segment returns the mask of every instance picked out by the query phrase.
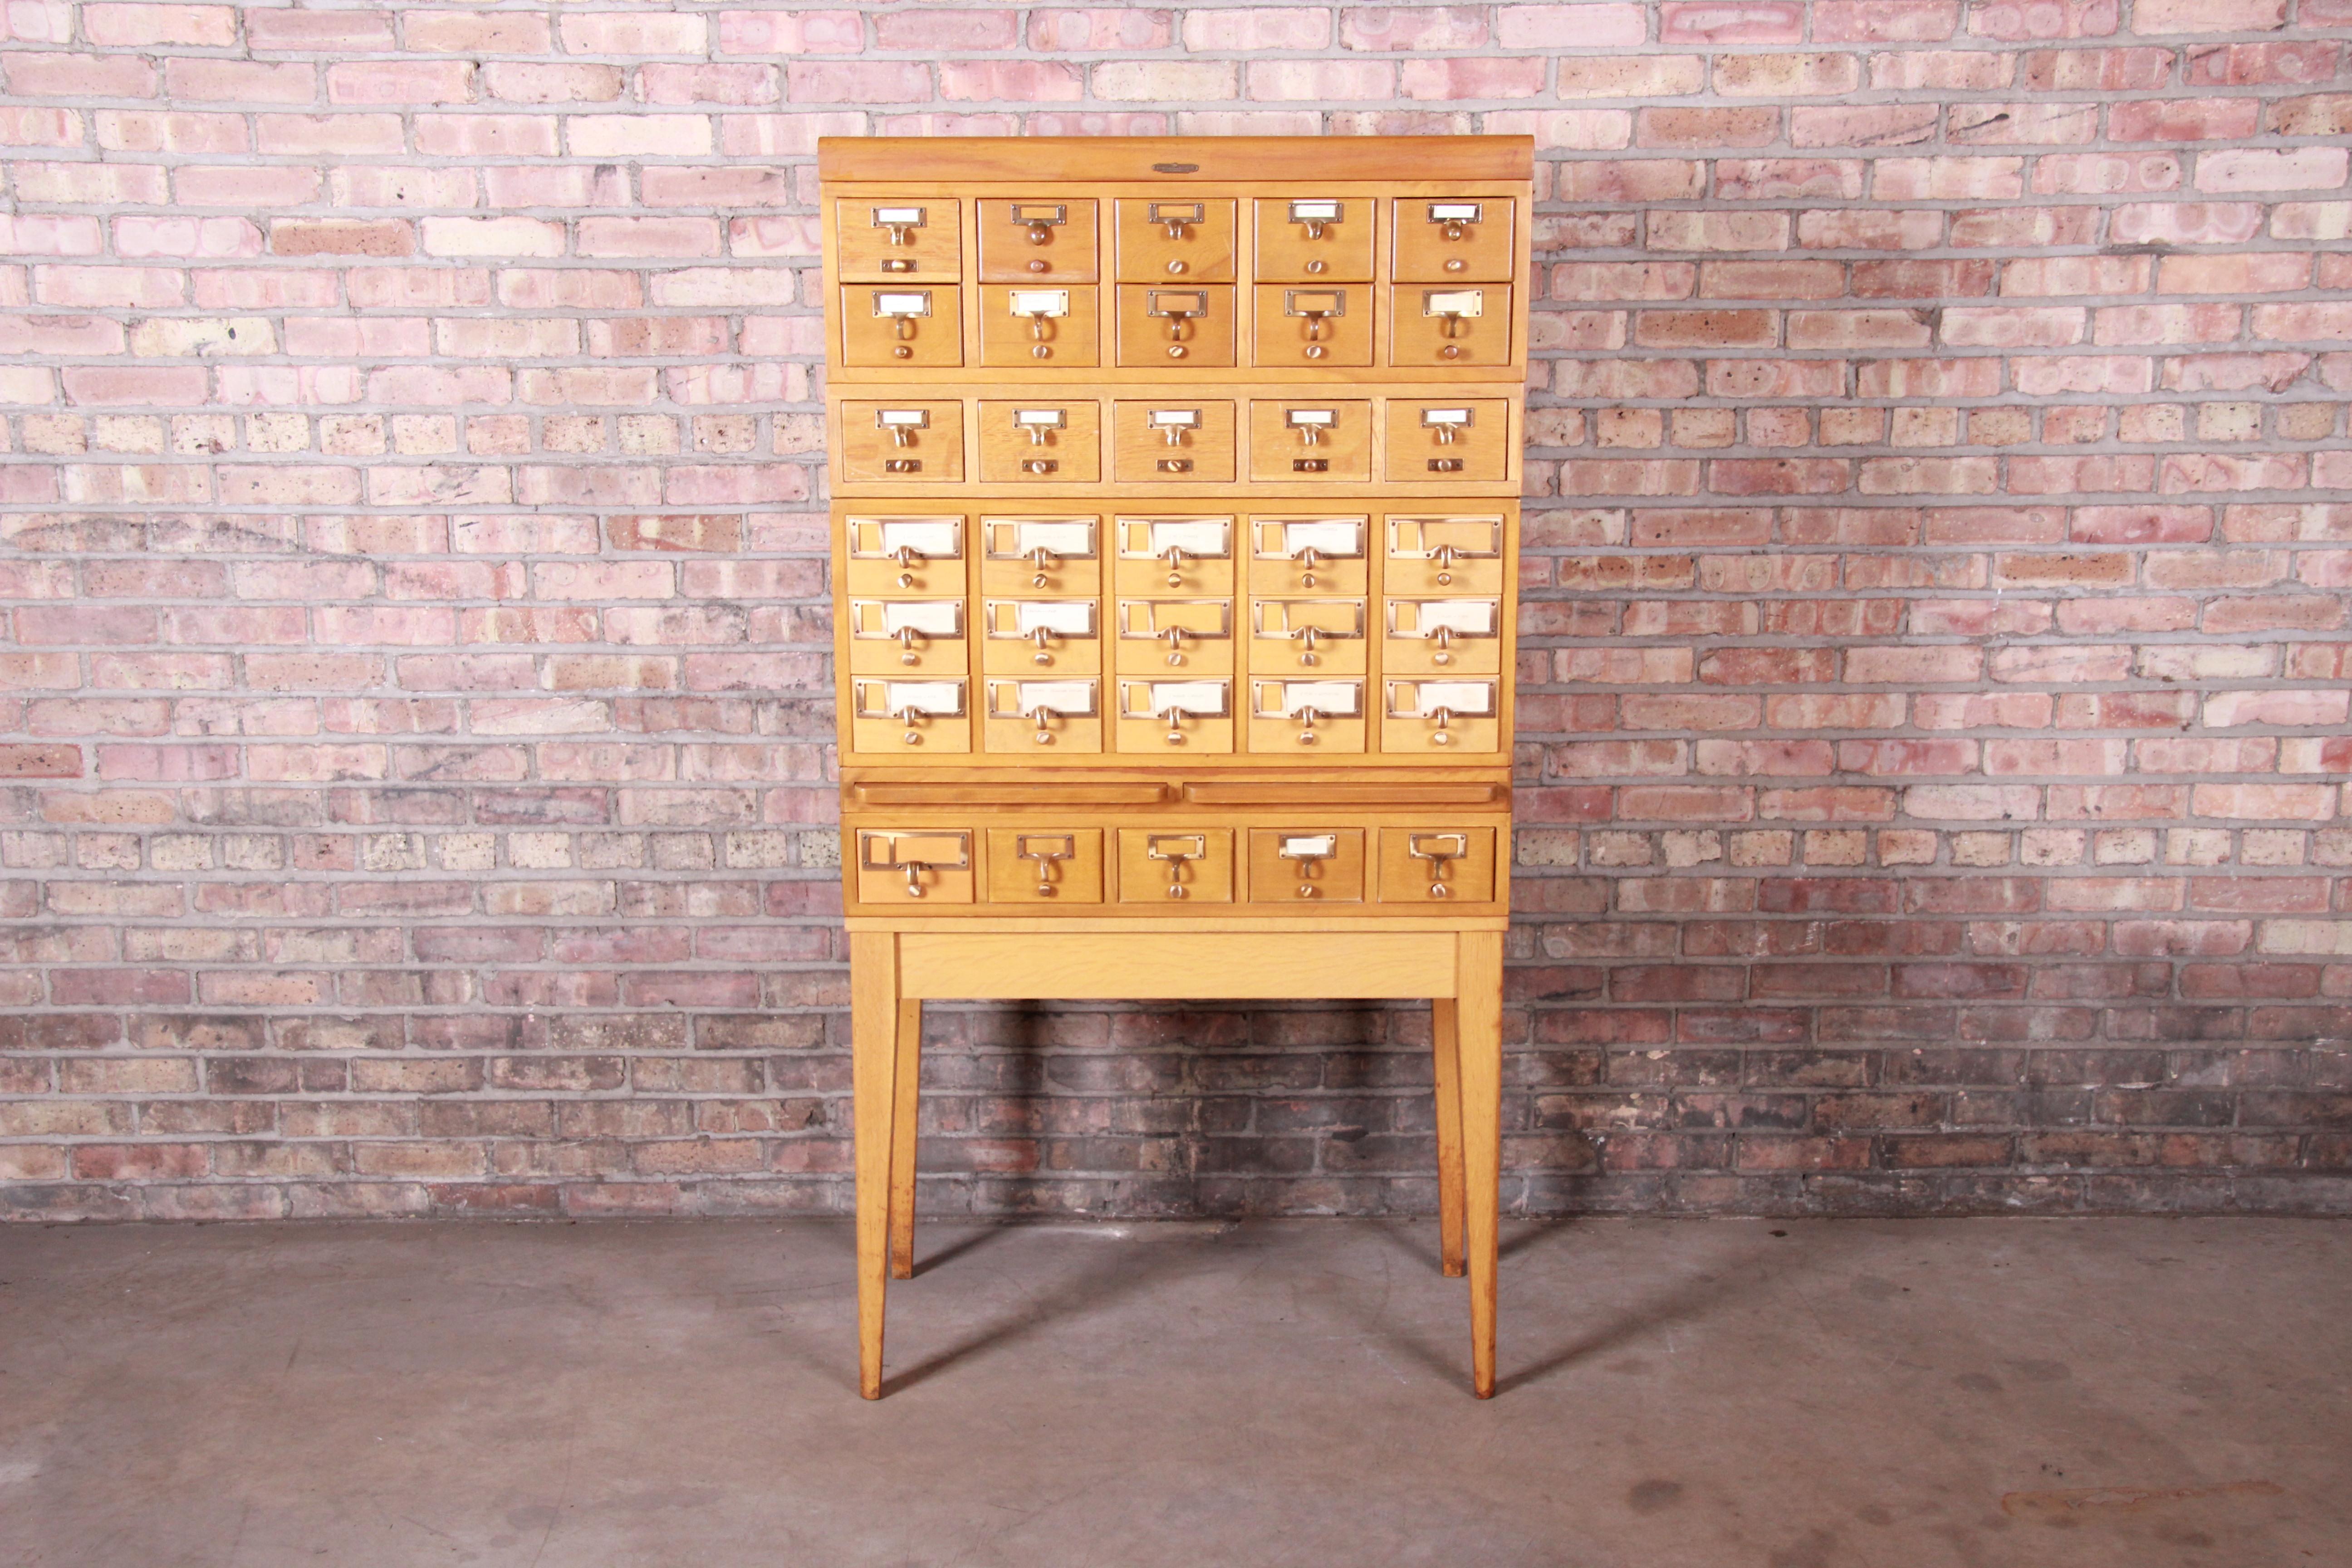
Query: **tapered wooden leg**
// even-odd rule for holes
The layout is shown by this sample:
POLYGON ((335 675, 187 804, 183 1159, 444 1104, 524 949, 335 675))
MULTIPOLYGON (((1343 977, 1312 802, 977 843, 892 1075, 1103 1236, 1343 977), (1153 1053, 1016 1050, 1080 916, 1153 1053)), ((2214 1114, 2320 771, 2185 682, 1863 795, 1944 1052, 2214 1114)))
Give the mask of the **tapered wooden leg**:
POLYGON ((1444 1275, 1460 1278, 1465 1271, 1464 1247, 1464 1162, 1461 1094, 1459 1078, 1457 1005, 1454 997, 1433 999, 1432 1005, 1433 1044, 1442 1262, 1444 1275))
POLYGON ((912 1278, 915 1205, 915 1186, 922 1003, 919 998, 899 1001, 897 1034, 897 1066, 892 1116, 892 1149, 890 1184, 890 1275, 898 1279, 912 1278))
POLYGON ((1474 1390, 1480 1399, 1495 1393, 1496 1356, 1502 975, 1502 933, 1491 931, 1462 932, 1457 951, 1457 1056, 1463 1136, 1466 1264, 1471 1288, 1474 1390))
POLYGON ((885 1306, 887 1279, 889 1212, 900 1015, 897 937, 887 932, 851 934, 853 1074, 860 1392, 868 1400, 881 1396, 885 1306))

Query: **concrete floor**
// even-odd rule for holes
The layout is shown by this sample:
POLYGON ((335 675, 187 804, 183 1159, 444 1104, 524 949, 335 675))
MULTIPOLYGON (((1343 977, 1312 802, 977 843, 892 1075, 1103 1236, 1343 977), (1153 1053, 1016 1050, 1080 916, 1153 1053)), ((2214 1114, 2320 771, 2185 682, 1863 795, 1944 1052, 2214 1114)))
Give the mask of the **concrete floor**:
POLYGON ((1465 1287, 1437 1274, 1432 1225, 1370 1220, 1076 1227, 923 1226, 919 1277, 894 1288, 890 1397, 856 1398, 850 1231, 841 1223, 359 1224, 0 1229, 0 1564, 21 1565, 474 1564, 1120 1568, 1431 1564, 1452 1568, 2334 1568, 2352 1562, 2352 1230, 2321 1221, 1994 1219, 1927 1222, 1580 1221, 1507 1232, 1500 1398, 1467 1396, 1465 1287))

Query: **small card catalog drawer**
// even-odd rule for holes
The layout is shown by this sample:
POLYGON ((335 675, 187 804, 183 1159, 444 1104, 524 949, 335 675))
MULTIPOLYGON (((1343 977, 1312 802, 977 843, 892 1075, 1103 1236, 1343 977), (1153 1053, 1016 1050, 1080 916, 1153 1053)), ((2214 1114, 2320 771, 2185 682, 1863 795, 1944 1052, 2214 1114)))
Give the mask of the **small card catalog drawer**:
POLYGON ((1496 898, 1495 829, 1487 826, 1448 829, 1387 827, 1380 829, 1379 898, 1381 902, 1427 905, 1437 900, 1483 904, 1496 898))
POLYGON ((1344 399, 1289 400, 1258 399, 1251 404, 1250 477, 1255 480, 1287 484, 1310 482, 1362 483, 1371 479, 1371 405, 1369 401, 1344 399))
POLYGON ((1190 752, 1221 753, 1233 751, 1232 684, 1223 679, 1120 679, 1118 749, 1122 752, 1164 753, 1174 747, 1190 752))
POLYGON ((1499 600, 1483 599, 1391 600, 1387 603, 1387 643, 1382 664, 1387 673, 1459 673, 1496 675, 1500 673, 1501 624, 1499 600))
POLYGON ((1507 281, 1513 277, 1516 258, 1515 204, 1507 198, 1402 199, 1394 204, 1394 276, 1399 282, 1507 281))
POLYGON ((838 440, 842 478, 853 483, 952 483, 964 478, 962 406, 955 401, 902 402, 844 402, 838 440))
POLYGON ((877 904, 920 903, 971 903, 975 898, 971 834, 966 831, 902 831, 859 830, 856 835, 856 892, 859 902, 877 904))
POLYGON ((1362 675, 1366 669, 1365 606, 1361 599, 1343 598, 1275 599, 1255 598, 1251 606, 1253 646, 1250 655, 1251 668, 1260 672, 1281 667, 1340 675, 1362 675))
POLYGON ((861 752, 894 752, 919 746, 927 752, 961 752, 971 750, 964 681, 939 679, 892 679, 855 678, 852 682, 854 748, 861 752))
POLYGON ((1097 290, 1092 286, 1041 288, 987 285, 981 289, 982 365, 1047 369, 1088 368, 1099 365, 1097 290))
POLYGON ((1255 204, 1256 276, 1265 279, 1368 281, 1372 276, 1376 203, 1372 198, 1258 197, 1255 204))
POLYGON ((947 368, 962 365, 960 295, 957 288, 898 288, 845 285, 842 289, 843 360, 847 366, 947 368))
POLYGON ((1208 517, 1118 518, 1116 522, 1119 560, 1115 576, 1121 593, 1146 593, 1161 591, 1232 593, 1234 583, 1232 561, 1234 520, 1229 516, 1208 517))
POLYGON ((1392 399, 1387 405, 1384 473, 1390 482, 1496 482, 1507 478, 1509 403, 1497 399, 1433 402, 1413 399, 1392 399))
POLYGON ((1252 904, 1351 903, 1363 900, 1365 881, 1364 834, 1361 828, 1308 829, 1250 829, 1250 868, 1249 900, 1252 904))
POLYGON ((1026 752, 1050 746, 1061 752, 1098 752, 1101 749, 1099 683, 1089 679, 992 679, 987 683, 988 712, 984 750, 991 752, 1026 752))
POLYGON ((959 674, 967 667, 962 601, 959 599, 898 600, 852 599, 850 606, 851 668, 856 674, 881 674, 895 668, 916 673, 959 674))
POLYGON ((1094 400, 1037 400, 1033 401, 989 400, 979 404, 980 478, 989 483, 1087 484, 1101 479, 1100 405, 1094 400))
POLYGON ((1250 585, 1254 594, 1300 592, 1362 594, 1367 581, 1365 559, 1370 523, 1368 516, 1281 518, 1253 517, 1250 585))
POLYGON ((1358 679, 1254 679, 1249 746, 1253 752, 1294 751, 1300 747, 1315 747, 1326 752, 1360 752, 1364 750, 1363 690, 1358 679))
POLYGON ((1491 680, 1403 679, 1386 682, 1387 700, 1381 743, 1383 752, 1415 752, 1432 750, 1454 753, 1491 752, 1499 748, 1496 683, 1491 680))
POLYGON ((883 201, 852 198, 835 202, 838 276, 845 281, 936 280, 952 284, 961 275, 960 203, 951 199, 883 201))
POLYGON ((916 594, 961 593, 966 584, 963 560, 963 519, 960 516, 852 516, 845 518, 849 556, 849 587, 853 593, 880 595, 897 588, 916 594))
POLYGON ((1508 285, 1490 284, 1461 289, 1426 289, 1399 284, 1392 291, 1391 364, 1401 367, 1490 366, 1507 364, 1511 361, 1512 294, 1508 285))
POLYGON ((1115 404, 1113 446, 1114 479, 1130 484, 1231 483, 1235 474, 1235 406, 1230 400, 1188 399, 1160 402, 1123 401, 1115 404))
POLYGON ((1100 587, 1098 521, 1093 517, 991 517, 981 521, 983 543, 982 586, 985 592, 1094 593, 1100 587))
POLYGON ((1373 324, 1370 285, 1297 286, 1262 284, 1255 289, 1255 365, 1310 369, 1371 365, 1373 324))
POLYGON ((988 832, 988 899, 991 903, 1100 904, 1104 897, 1103 829, 1077 828, 1042 831, 992 827, 988 832))

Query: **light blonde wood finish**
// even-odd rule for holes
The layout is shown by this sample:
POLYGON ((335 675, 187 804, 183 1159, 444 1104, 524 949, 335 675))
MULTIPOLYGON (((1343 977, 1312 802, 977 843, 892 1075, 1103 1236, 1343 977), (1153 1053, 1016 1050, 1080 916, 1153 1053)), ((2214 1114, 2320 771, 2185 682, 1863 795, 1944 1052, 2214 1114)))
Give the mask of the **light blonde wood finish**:
POLYGON ((1235 405, 1232 400, 1178 396, 1141 400, 1119 400, 1113 406, 1113 475, 1119 483, 1181 487, 1195 484, 1232 484, 1235 476, 1237 442, 1235 405), (1197 427, 1154 425, 1155 413, 1190 414, 1197 416, 1197 427))
POLYGON ((1147 367, 1164 374, 1171 369, 1199 370, 1231 368, 1236 366, 1235 290, 1233 285, 1187 281, 1171 284, 1118 284, 1116 298, 1118 363, 1122 367, 1147 367))
POLYGON ((1250 399, 1249 478, 1260 483, 1273 485, 1362 485, 1372 478, 1372 404, 1359 398, 1325 397, 1259 397, 1250 399), (1302 426, 1293 422, 1296 416, 1328 415, 1328 421, 1302 426))
POLYGON ((1038 202, 997 198, 978 202, 979 278, 984 283, 1034 283, 1040 286, 1095 282, 1099 278, 1097 201, 1063 194, 1038 202))
POLYGON ((1446 285, 1397 286, 1392 296, 1390 363, 1403 368, 1497 365, 1510 363, 1513 352, 1512 291, 1507 284, 1480 283, 1454 288, 1446 285), (1480 314, 1450 314, 1442 309, 1448 300, 1458 295, 1478 306, 1480 314))
POLYGON ((844 279, 889 285, 951 283, 961 278, 961 204, 951 198, 927 195, 835 202, 838 276, 844 279), (895 230, 882 220, 888 216, 882 208, 919 208, 921 222, 895 230))
POLYGON ((1252 903, 1322 907, 1364 901, 1367 878, 1362 829, 1301 826, 1250 829, 1250 897, 1252 903), (1316 853, 1328 848, 1328 856, 1316 853))
POLYGON ((1508 202, 1480 201, 1479 219, 1453 225, 1439 221, 1433 206, 1477 198, 1465 192, 1464 197, 1401 199, 1393 203, 1393 277, 1401 282, 1448 283, 1507 282, 1514 278, 1518 247, 1514 231, 1514 206, 1508 202))
POLYGON ((835 447, 840 480, 896 487, 960 483, 965 478, 963 454, 963 405, 960 400, 899 399, 896 400, 844 400, 835 425, 835 447), (904 440, 897 439, 877 419, 886 412, 919 412, 927 422, 922 427, 904 427, 904 440))
POLYGON ((1104 862, 1100 827, 992 828, 988 830, 990 901, 1012 905, 1100 905, 1104 900, 1104 862))
POLYGON ((1306 282, 1257 285, 1253 363, 1259 366, 1368 367, 1372 363, 1375 330, 1373 289, 1368 284, 1306 282))
POLYGON ((880 1394, 886 1280, 910 1271, 923 998, 1420 997, 1432 999, 1444 1266, 1471 1276, 1474 1387, 1493 1392, 1502 941, 1507 923, 1520 415, 1527 373, 1532 155, 1528 138, 858 139, 821 143, 821 289, 831 316, 825 398, 835 430, 833 574, 857 1142, 861 1393, 880 1394), (1391 601, 1493 600, 1498 637, 1389 637, 1391 601), (1305 556, 1259 546, 1264 530, 1350 521, 1359 546, 1305 556), (1489 712, 1434 721, 1412 699, 1427 680, 1487 682, 1489 712), (1481 311, 1450 339, 1422 310, 1425 289, 1477 289, 1481 311), (1011 308, 1018 288, 1068 290, 1039 357, 1031 317, 1011 308), (929 289, 932 310, 903 338, 872 297, 929 289), (1345 290, 1311 361, 1297 294, 1345 290), (891 637, 888 605, 952 598, 964 605, 960 637, 925 608, 891 637), (1151 292, 1200 294, 1211 313, 1179 325, 1143 313, 1151 292), (920 405, 929 423, 902 446, 875 423, 879 408, 920 405), (1149 423, 1151 408, 1200 406, 1202 425, 1172 445, 1149 423), (1197 681, 1222 712, 1181 714, 1172 747, 1163 704, 1197 681), (1281 842, 1328 837, 1335 851, 1303 881, 1281 842), (1001 547, 1001 524, 1049 523, 1045 555, 1001 547), (1427 224, 1429 202, 1478 203, 1457 239, 1427 224), (1062 426, 1040 443, 1014 426, 1014 408, 1060 409, 1062 426), (1131 612, 1148 631, 1206 616, 1173 643, 1118 635, 1131 612), (1220 549, 1183 529, 1153 543, 1153 523, 1220 521, 1220 549), (1285 413, 1322 406, 1335 416, 1310 446, 1285 413), (925 209, 892 243, 874 207, 925 209), (1474 415, 1441 441, 1424 412, 1459 406, 1474 415), (1094 715, 1052 711, 1074 700, 1065 682, 1094 682, 1094 715), (1352 715, 1321 712, 1334 688, 1361 689, 1352 715), (1318 624, 1312 665, 1289 628, 1318 624), (987 636, 1029 624, 1046 636, 987 636))
POLYGON ((1232 829, 1224 826, 1189 825, 1177 818, 1165 826, 1119 828, 1117 899, 1125 903, 1145 903, 1190 910, 1205 904, 1230 903, 1234 899, 1234 868, 1232 829))
POLYGON ((978 403, 980 473, 988 482, 1041 488, 1095 483, 1101 476, 1100 404, 1091 399, 1063 399, 1051 395, 1011 400, 983 400, 978 403), (1065 423, 1059 427, 1024 425, 1019 416, 1024 413, 1058 413, 1065 423))
POLYGON ((1500 599, 1450 594, 1438 599, 1388 599, 1382 610, 1383 638, 1381 656, 1382 673, 1391 676, 1423 676, 1439 679, 1450 676, 1499 676, 1502 636, 1500 599))
POLYGON ((1516 445, 1516 432, 1511 429, 1511 402, 1503 399, 1394 397, 1386 400, 1383 478, 1391 483, 1445 482, 1466 485, 1504 482, 1510 469, 1509 456, 1516 445), (1450 416, 1457 413, 1467 414, 1468 423, 1459 423, 1450 416), (1432 414, 1447 416, 1439 424, 1429 423, 1432 414))
POLYGON ((842 356, 845 365, 929 369, 959 366, 963 363, 961 299, 957 287, 910 282, 902 284, 859 284, 844 286, 841 303, 842 356), (922 301, 920 310, 903 314, 887 313, 892 303, 900 298, 922 301))
POLYGON ((981 364, 994 367, 1094 369, 1099 365, 1098 308, 1096 287, 1059 282, 983 286, 980 289, 981 364), (1024 301, 1059 304, 1059 311, 1043 315, 1020 312, 1015 307, 1024 301))
POLYGON ((1255 275, 1262 279, 1302 282, 1367 282, 1374 277, 1374 245, 1380 220, 1377 198, 1335 198, 1309 187, 1286 196, 1261 196, 1255 200, 1255 275), (1311 237, 1308 224, 1292 220, 1293 201, 1339 200, 1339 220, 1322 224, 1311 237))
POLYGON ((1180 194, 1163 205, 1140 197, 1116 201, 1117 276, 1122 283, 1231 283, 1234 278, 1235 202, 1180 194), (1171 226, 1169 218, 1186 219, 1171 226))

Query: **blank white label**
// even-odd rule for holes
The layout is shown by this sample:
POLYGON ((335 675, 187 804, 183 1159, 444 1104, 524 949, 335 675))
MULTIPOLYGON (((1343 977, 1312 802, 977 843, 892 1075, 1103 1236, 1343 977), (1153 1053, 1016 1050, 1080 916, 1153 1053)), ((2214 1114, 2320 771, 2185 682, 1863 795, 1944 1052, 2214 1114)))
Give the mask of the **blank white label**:
POLYGON ((1192 557, 1223 557, 1229 553, 1229 532, 1226 520, 1160 520, 1150 522, 1147 529, 1148 553, 1160 556, 1173 547, 1192 557))
POLYGON ((1489 637, 1495 634, 1498 606, 1496 601, 1475 600, 1448 600, 1420 603, 1416 607, 1416 626, 1419 636, 1429 638, 1441 629, 1464 637, 1489 637))
POLYGON ((1014 521, 1011 525, 1013 555, 1025 556, 1040 548, 1059 558, 1087 558, 1094 553, 1093 523, 1082 521, 1014 521))
POLYGON ((915 292, 894 292, 877 291, 874 297, 874 311, 877 316, 928 316, 930 312, 930 295, 928 291, 915 292))
POLYGON ((872 223, 874 226, 921 226, 925 225, 926 210, 923 206, 879 206, 872 209, 872 223))
POLYGON ((1192 715, 1215 716, 1224 714, 1227 707, 1227 689, 1222 681, 1192 681, 1188 682, 1147 682, 1150 711, 1155 714, 1165 714, 1172 710, 1192 715))
POLYGON ((1423 410, 1422 422, 1424 426, 1467 426, 1473 422, 1473 411, 1466 407, 1438 408, 1433 407, 1423 410))
POLYGON ((1448 291, 1429 291, 1424 294, 1424 316, 1450 315, 1467 318, 1481 317, 1483 312, 1483 291, 1476 289, 1448 291))
POLYGON ((1287 681, 1276 684, 1280 713, 1291 718, 1308 707, 1322 715, 1353 716, 1360 710, 1359 685, 1349 681, 1287 681))
POLYGON ((1034 290, 1014 289, 1010 291, 1011 313, 1014 315, 1062 317, 1069 314, 1069 296, 1066 290, 1034 290))
POLYGON ((926 637, 956 637, 961 633, 961 605, 960 600, 887 602, 882 605, 884 633, 893 636, 902 631, 910 631, 926 637))
POLYGON ((1052 635, 1084 637, 1094 636, 1094 605, 1092 601, 1014 601, 1015 626, 1019 636, 1031 636, 1041 630, 1052 635))
POLYGON ((1279 549, 1283 555, 1295 558, 1309 548, 1325 557, 1358 557, 1363 553, 1363 522, 1358 520, 1292 521, 1280 524, 1279 549))
POLYGON ((1428 221, 1434 223, 1457 222, 1479 222, 1482 216, 1482 205, 1475 202, 1432 202, 1428 208, 1428 221))
POLYGON ((1336 834, 1285 836, 1280 839, 1278 854, 1281 858, 1299 859, 1326 858, 1336 855, 1336 834))
POLYGON ((891 713, 919 713, 952 715, 961 711, 963 706, 961 683, 953 681, 906 682, 885 682, 886 710, 891 713))
POLYGON ((1294 200, 1289 203, 1288 211, 1290 222, 1336 222, 1341 220, 1342 204, 1336 200, 1294 200))
POLYGON ((951 558, 961 553, 961 525, 956 520, 885 520, 877 524, 883 555, 894 555, 902 548, 920 558, 951 558))
POLYGON ((1091 715, 1095 710, 1095 685, 1090 680, 1045 682, 1024 681, 1016 683, 1016 700, 1019 711, 1024 716, 1033 715, 1041 710, 1062 715, 1091 715))

